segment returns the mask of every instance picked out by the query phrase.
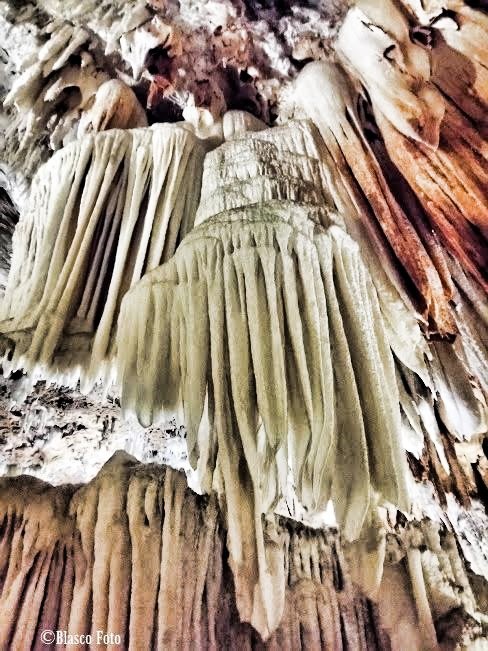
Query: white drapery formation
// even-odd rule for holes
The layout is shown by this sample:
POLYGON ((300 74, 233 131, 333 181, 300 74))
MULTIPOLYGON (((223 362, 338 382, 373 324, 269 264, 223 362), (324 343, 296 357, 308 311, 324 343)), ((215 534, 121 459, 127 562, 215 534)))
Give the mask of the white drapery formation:
MULTIPOLYGON (((105 643, 107 649, 206 649, 231 648, 304 649, 317 648, 374 650, 389 648, 388 636, 380 624, 377 609, 352 583, 334 531, 314 531, 279 518, 272 524, 280 565, 280 591, 286 606, 278 628, 265 644, 251 628, 239 621, 225 546, 225 532, 215 497, 200 497, 187 488, 184 475, 171 469, 141 464, 124 453, 117 453, 88 485, 54 487, 30 477, 0 479, 0 647, 5 648, 41 648, 41 631, 65 631, 67 636, 92 635, 94 647, 98 630, 120 636, 120 642, 105 643)), ((69 644, 67 648, 83 648, 83 645, 69 644)))
POLYGON ((185 421, 189 456, 206 491, 213 485, 219 493, 227 520, 230 560, 235 575, 237 602, 242 621, 249 621, 265 637, 276 628, 283 610, 270 595, 278 594, 275 549, 264 532, 262 514, 270 513, 286 491, 290 478, 302 503, 312 512, 323 509, 332 495, 339 523, 347 539, 357 538, 375 493, 404 509, 409 508, 404 476, 404 458, 399 438, 400 420, 393 359, 374 287, 363 265, 357 246, 336 223, 340 218, 324 209, 323 186, 312 183, 321 166, 306 148, 311 124, 296 122, 285 128, 254 133, 227 143, 206 155, 202 196, 196 225, 169 262, 146 275, 124 298, 119 319, 118 358, 124 411, 135 411, 144 426, 176 413, 185 421))
MULTIPOLYGON (((377 291, 380 307, 390 346, 399 360, 428 383, 424 357, 428 351, 416 319, 416 314, 404 290, 397 270, 387 262, 389 254, 385 247, 374 248, 368 233, 364 228, 359 209, 368 210, 352 186, 348 186, 342 177, 343 165, 328 155, 318 130, 310 120, 295 120, 288 125, 262 131, 263 125, 250 122, 247 127, 247 133, 237 132, 249 141, 244 147, 255 149, 262 160, 259 165, 253 164, 248 170, 239 163, 222 165, 218 152, 214 152, 213 159, 208 158, 196 223, 207 217, 222 211, 269 199, 279 200, 284 199, 301 202, 325 209, 316 211, 316 220, 328 227, 331 219, 339 225, 345 227, 351 236, 360 246, 362 259, 366 262, 371 277, 377 291), (272 159, 265 164, 274 145, 265 143, 289 139, 288 149, 295 150, 298 155, 285 160, 282 156, 278 163, 272 159), (257 136, 250 131, 261 131, 257 136)), ((243 112, 230 112, 224 116, 224 134, 228 116, 243 112)), ((228 129, 227 140, 234 138, 234 129, 228 129)), ((234 145, 227 143, 227 152, 232 146, 242 149, 242 143, 234 145)), ((242 154, 238 148, 236 158, 242 154)), ((243 155, 243 160, 247 160, 248 154, 243 155)), ((355 152, 357 158, 361 152, 355 152)))
POLYGON ((12 263, 1 313, 0 330, 3 350, 11 360, 3 368, 18 368, 67 381, 80 377, 88 389, 95 380, 109 374, 117 316, 122 296, 145 273, 171 257, 180 239, 192 228, 200 190, 204 149, 189 126, 164 124, 147 129, 116 130, 90 135, 56 153, 39 171, 34 179, 28 210, 22 216, 14 235, 12 263))

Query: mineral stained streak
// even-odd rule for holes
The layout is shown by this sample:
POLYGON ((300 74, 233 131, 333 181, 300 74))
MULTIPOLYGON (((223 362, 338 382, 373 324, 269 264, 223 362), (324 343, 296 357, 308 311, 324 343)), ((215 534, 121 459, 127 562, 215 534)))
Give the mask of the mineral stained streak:
POLYGON ((388 635, 380 622, 378 610, 351 582, 335 531, 314 531, 280 517, 275 523, 273 544, 280 553, 279 573, 285 605, 283 622, 265 644, 249 625, 239 623, 222 519, 215 497, 198 496, 187 488, 184 475, 167 467, 141 464, 125 453, 117 453, 88 485, 54 487, 31 477, 0 479, 0 648, 41 648, 40 633, 45 629, 66 631, 69 635, 94 634, 99 630, 121 635, 122 644, 108 645, 108 649, 200 649, 235 648, 304 649, 389 648, 388 635))

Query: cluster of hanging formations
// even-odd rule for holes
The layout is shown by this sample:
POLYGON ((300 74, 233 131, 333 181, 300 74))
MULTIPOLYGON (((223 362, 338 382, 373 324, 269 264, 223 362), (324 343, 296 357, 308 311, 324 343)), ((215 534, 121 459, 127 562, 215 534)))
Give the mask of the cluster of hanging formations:
MULTIPOLYGON (((146 427, 173 416, 186 427, 188 454, 202 492, 217 496, 224 520, 239 617, 267 639, 279 628, 285 607, 280 540, 269 531, 277 509, 293 494, 310 516, 323 512, 331 498, 339 528, 346 540, 356 541, 374 524, 383 505, 392 505, 408 515, 413 497, 405 457, 411 441, 428 436, 438 445, 438 421, 456 440, 475 439, 486 431, 488 384, 488 142, 485 138, 488 97, 488 16, 457 1, 441 12, 435 2, 405 1, 402 8, 361 0, 349 11, 338 36, 334 61, 308 63, 293 84, 293 120, 271 128, 243 112, 228 112, 208 136, 187 122, 89 133, 54 154, 35 176, 28 206, 14 233, 12 261, 1 309, 0 331, 4 371, 23 369, 34 379, 41 377, 90 389, 97 381, 120 384, 123 413, 135 413, 146 427)), ((381 566, 368 590, 378 589, 381 566)))
MULTIPOLYGON (((43 630, 66 631, 65 641, 97 636, 96 631, 111 631, 114 635, 108 648, 119 649, 263 648, 258 635, 236 616, 232 574, 225 549, 225 530, 215 497, 198 496, 187 488, 184 474, 168 468, 141 464, 125 453, 118 453, 105 465, 95 480, 80 488, 72 486, 53 487, 31 477, 27 487, 24 478, 0 479, 0 551, 0 647, 5 648, 36 648, 43 630)), ((353 584, 336 536, 326 531, 309 531, 305 540, 302 530, 291 521, 278 517, 269 530, 277 541, 276 558, 281 576, 280 592, 274 598, 283 602, 284 613, 266 647, 271 649, 342 648, 387 648, 387 637, 380 625, 377 609, 353 584)))

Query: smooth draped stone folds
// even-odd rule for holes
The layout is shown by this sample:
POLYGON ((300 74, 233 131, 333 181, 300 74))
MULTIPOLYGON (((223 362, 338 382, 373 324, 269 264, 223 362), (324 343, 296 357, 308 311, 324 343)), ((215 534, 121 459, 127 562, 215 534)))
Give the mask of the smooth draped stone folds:
POLYGON ((333 62, 315 62, 307 65, 295 81, 295 97, 297 104, 314 123, 319 130, 324 142, 321 154, 325 160, 330 160, 334 181, 339 190, 338 194, 345 203, 344 214, 348 231, 362 247, 371 272, 376 281, 378 268, 384 268, 389 278, 402 295, 410 294, 412 303, 420 313, 428 333, 447 338, 454 336, 457 332, 449 301, 452 297, 450 278, 442 252, 426 221, 407 197, 401 203, 395 194, 401 182, 391 173, 389 183, 375 154, 363 131, 357 109, 359 98, 344 70, 333 62), (410 283, 400 280, 401 272, 409 277, 410 283))
POLYGON ((206 491, 213 484, 220 494, 227 520, 230 563, 235 575, 237 602, 242 620, 249 621, 265 636, 276 627, 282 609, 277 606, 279 579, 276 570, 275 545, 264 535, 262 514, 271 512, 291 481, 301 501, 311 513, 323 509, 331 495, 339 522, 348 540, 358 537, 375 491, 404 510, 409 507, 404 480, 404 458, 399 438, 400 420, 394 365, 376 293, 353 240, 339 227, 340 219, 326 208, 322 191, 310 182, 319 166, 306 150, 307 134, 313 127, 307 122, 294 122, 284 128, 262 131, 224 144, 206 156, 202 198, 195 226, 169 262, 147 274, 124 298, 119 319, 118 356, 124 411, 135 411, 144 426, 176 412, 185 419, 189 455, 206 491), (219 184, 211 185, 213 176, 218 174, 219 184))
POLYGON ((145 129, 116 130, 89 135, 59 151, 41 168, 34 179, 28 211, 22 216, 14 236, 12 264, 1 312, 0 330, 3 350, 13 359, 4 368, 20 368, 66 381, 73 375, 89 388, 95 380, 109 373, 109 361, 113 353, 114 329, 122 296, 142 275, 170 258, 180 239, 192 228, 200 190, 204 148, 187 125, 164 124, 145 129))
MULTIPOLYGON (((335 530, 311 530, 284 518, 275 518, 274 526, 285 607, 277 630, 265 644, 251 627, 239 621, 225 543, 225 529, 215 496, 200 496, 188 489, 184 475, 170 468, 141 464, 121 451, 112 457, 93 480, 84 486, 52 486, 32 477, 0 478, 0 649, 49 648, 41 643, 42 630, 65 631, 67 636, 93 635, 91 647, 135 651, 178 649, 319 649, 362 649, 389 648, 389 637, 380 624, 378 610, 352 582, 335 530), (111 639, 97 640, 97 630, 112 635, 111 639)), ((89 646, 68 643, 67 648, 78 649, 89 646)))

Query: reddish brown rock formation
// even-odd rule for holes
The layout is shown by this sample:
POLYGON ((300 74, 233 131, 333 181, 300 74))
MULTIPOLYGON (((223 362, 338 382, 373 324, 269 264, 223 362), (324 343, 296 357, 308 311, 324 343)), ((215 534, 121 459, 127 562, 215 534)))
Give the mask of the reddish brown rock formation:
POLYGON ((28 476, 0 480, 0 648, 43 648, 40 637, 43 630, 65 631, 68 636, 92 634, 94 641, 98 630, 120 636, 121 641, 106 648, 157 649, 265 648, 274 649, 364 649, 389 648, 388 636, 380 624, 377 608, 353 585, 334 530, 311 530, 285 519, 278 520, 276 544, 285 551, 285 565, 282 569, 285 610, 281 625, 265 645, 249 625, 241 624, 237 615, 232 573, 228 564, 223 523, 215 497, 200 497, 187 488, 184 475, 171 469, 142 464, 120 452, 107 463, 97 477, 87 485, 54 487, 28 476))

